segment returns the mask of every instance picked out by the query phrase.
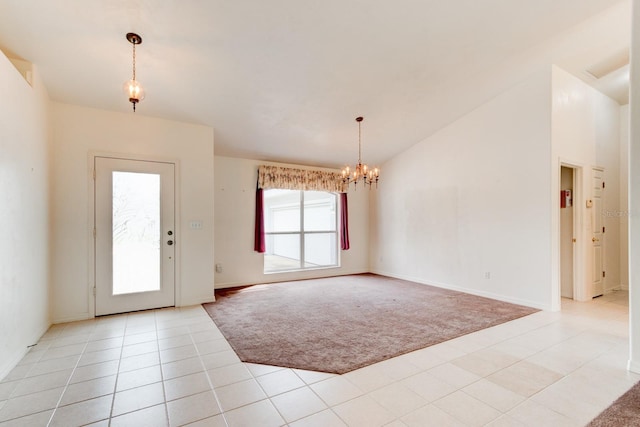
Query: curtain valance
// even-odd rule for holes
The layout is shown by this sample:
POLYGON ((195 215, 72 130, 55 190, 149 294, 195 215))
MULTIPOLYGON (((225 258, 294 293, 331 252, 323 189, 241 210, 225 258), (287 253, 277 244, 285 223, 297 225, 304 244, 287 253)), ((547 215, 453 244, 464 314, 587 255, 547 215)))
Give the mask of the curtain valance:
POLYGON ((315 170, 308 170, 264 165, 260 165, 258 172, 258 189, 283 189, 313 191, 320 191, 344 193, 348 190, 347 185, 343 182, 341 173, 315 170))

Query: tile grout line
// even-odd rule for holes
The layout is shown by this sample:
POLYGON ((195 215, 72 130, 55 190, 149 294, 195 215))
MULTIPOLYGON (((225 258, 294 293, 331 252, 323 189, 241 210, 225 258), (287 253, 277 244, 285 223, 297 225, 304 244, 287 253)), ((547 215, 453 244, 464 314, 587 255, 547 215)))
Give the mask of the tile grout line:
POLYGON ((227 419, 218 396, 212 383, 205 365, 202 359, 202 356, 193 336, 191 329, 187 326, 189 332, 189 336, 192 344, 195 348, 197 356, 206 378, 212 392, 217 405, 220 410, 220 415, 221 415, 226 426, 230 427, 227 419))
MULTIPOLYGON (((84 354, 89 342, 90 333, 85 343, 83 349, 79 355, 75 365, 66 383, 49 419, 46 426, 49 426, 52 422, 63 398, 66 392, 72 378, 77 369, 81 359, 84 354)), ((92 328, 95 329, 95 324, 92 328)))
POLYGON ((127 326, 129 322, 129 314, 125 314, 125 318, 123 331, 122 342, 120 348, 120 357, 119 355, 116 371, 116 378, 112 395, 110 411, 109 410, 108 425, 110 426, 112 421, 115 402, 115 398, 117 393, 118 386, 118 382, 120 378, 120 368, 122 360, 122 356, 124 351, 127 326))
MULTIPOLYGON (((193 333, 187 325, 187 329, 189 332, 189 338, 191 339, 191 343, 194 347, 196 349, 196 353, 201 367, 202 365, 202 371, 207 379, 207 383, 209 383, 209 387, 218 406, 222 419, 227 427, 231 427, 224 413, 225 412, 222 408, 222 405, 211 380, 209 377, 209 373, 206 368, 207 368, 202 360, 202 356, 195 340, 193 337, 193 333)), ((194 420, 188 424, 195 422, 202 420, 194 420)), ((169 417, 167 413, 167 421, 169 421, 169 417)))
POLYGON ((158 332, 158 318, 157 314, 158 312, 154 310, 154 323, 155 329, 154 329, 156 337, 156 347, 158 352, 158 356, 160 375, 162 387, 163 396, 164 404, 164 411, 167 425, 170 425, 170 421, 169 417, 166 391, 165 384, 164 373, 162 367, 162 355, 160 350, 158 332))

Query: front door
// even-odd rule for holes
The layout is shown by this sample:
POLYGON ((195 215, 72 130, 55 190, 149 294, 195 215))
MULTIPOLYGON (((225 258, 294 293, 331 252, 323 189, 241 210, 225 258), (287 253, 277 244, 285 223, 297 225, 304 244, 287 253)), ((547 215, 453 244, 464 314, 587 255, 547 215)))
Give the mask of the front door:
POLYGON ((593 297, 603 296, 604 291, 604 282, 605 274, 603 266, 604 254, 604 247, 603 242, 605 229, 602 215, 604 192, 604 171, 599 168, 592 168, 592 199, 593 203, 592 208, 592 222, 593 226, 592 239, 593 263, 593 297))
POLYGON ((171 306, 175 306, 175 239, 174 228, 175 192, 174 164, 170 163, 103 157, 95 157, 95 229, 95 315, 102 315, 171 306))

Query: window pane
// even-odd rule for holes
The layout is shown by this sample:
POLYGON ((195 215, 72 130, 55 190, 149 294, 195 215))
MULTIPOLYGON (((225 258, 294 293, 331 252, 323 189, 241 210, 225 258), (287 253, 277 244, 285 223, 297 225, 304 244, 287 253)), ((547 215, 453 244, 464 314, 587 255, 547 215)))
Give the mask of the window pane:
POLYGON ((313 234, 305 234, 305 267, 316 267, 337 265, 337 233, 315 233, 313 234))
POLYGON ((270 235, 268 234, 265 236, 266 250, 264 257, 264 272, 272 271, 300 269, 300 234, 270 235))
POLYGON ((156 174, 121 172, 114 171, 112 175, 113 197, 112 219, 113 229, 113 295, 160 290, 160 175, 156 174))
POLYGON ((264 201, 264 216, 265 230, 268 232, 281 232, 300 231, 300 191, 294 190, 286 190, 271 189, 263 191, 264 201))
POLYGON ((336 231, 336 195, 331 193, 314 191, 306 191, 304 194, 304 231, 336 231))

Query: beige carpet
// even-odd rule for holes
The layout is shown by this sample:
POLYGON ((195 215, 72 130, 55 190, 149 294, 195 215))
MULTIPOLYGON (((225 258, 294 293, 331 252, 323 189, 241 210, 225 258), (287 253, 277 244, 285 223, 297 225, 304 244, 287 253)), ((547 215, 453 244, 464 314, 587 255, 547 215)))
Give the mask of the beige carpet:
POLYGON ((615 427, 640 426, 640 383, 638 383, 618 399, 609 407, 596 417, 587 427, 615 427))
POLYGON ((236 290, 216 292, 216 302, 203 305, 242 361, 342 374, 352 370, 530 314, 538 310, 481 297, 372 274, 359 275, 252 286, 236 290))

